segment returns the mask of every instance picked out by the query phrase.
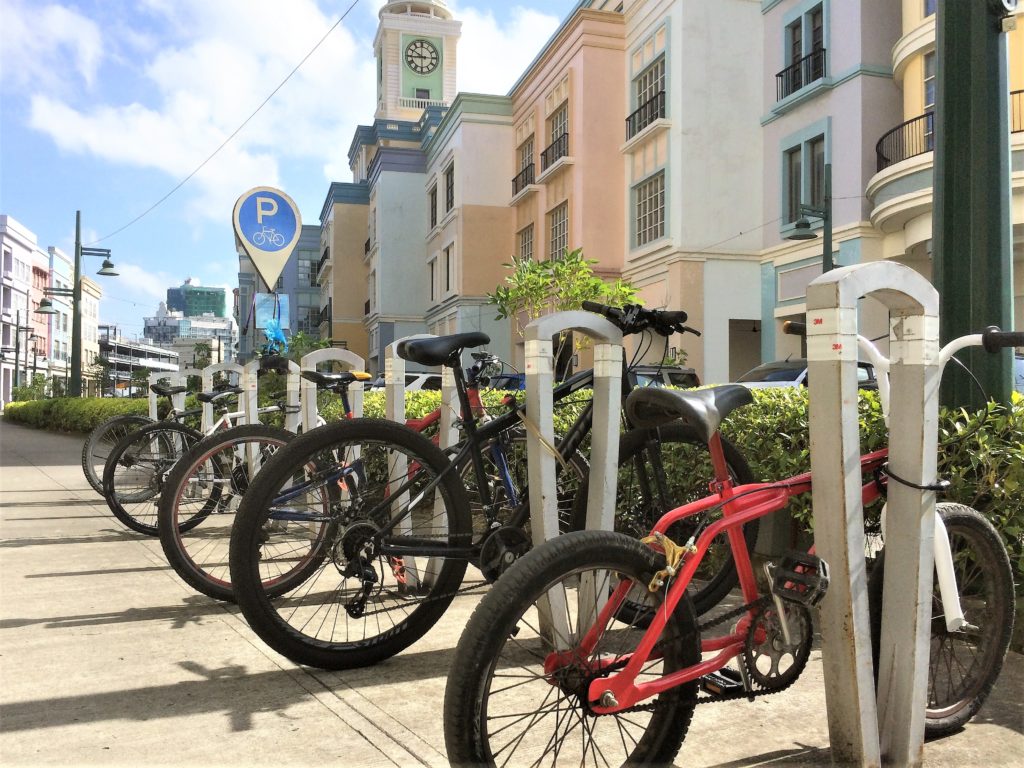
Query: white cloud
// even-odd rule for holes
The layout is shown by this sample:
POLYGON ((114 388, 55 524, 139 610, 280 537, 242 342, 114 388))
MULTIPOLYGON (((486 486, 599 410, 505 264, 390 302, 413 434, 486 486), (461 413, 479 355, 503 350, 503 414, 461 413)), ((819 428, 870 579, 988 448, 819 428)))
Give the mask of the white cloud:
POLYGON ((95 22, 75 11, 55 4, 43 5, 24 3, 19 0, 4 0, 3 15, 3 43, 0 47, 0 83, 9 88, 46 88, 52 90, 66 90, 78 84, 65 80, 66 76, 76 73, 89 87, 93 84, 102 58, 103 46, 99 27, 95 22), (74 66, 74 73, 66 72, 59 66, 68 57, 74 66))
POLYGON ((499 94, 506 94, 556 29, 561 21, 559 17, 519 6, 509 9, 510 23, 501 25, 491 11, 481 11, 460 3, 449 3, 455 15, 463 24, 458 50, 458 87, 459 91, 499 94))

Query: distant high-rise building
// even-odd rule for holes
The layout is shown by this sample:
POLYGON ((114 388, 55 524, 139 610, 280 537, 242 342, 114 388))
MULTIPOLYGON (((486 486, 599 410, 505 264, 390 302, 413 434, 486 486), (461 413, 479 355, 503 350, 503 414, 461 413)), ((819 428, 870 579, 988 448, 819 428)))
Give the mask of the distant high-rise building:
POLYGON ((217 317, 227 317, 225 288, 219 287, 206 287, 192 284, 192 278, 188 278, 180 287, 167 289, 167 310, 177 312, 182 312, 186 317, 199 316, 210 313, 217 317))

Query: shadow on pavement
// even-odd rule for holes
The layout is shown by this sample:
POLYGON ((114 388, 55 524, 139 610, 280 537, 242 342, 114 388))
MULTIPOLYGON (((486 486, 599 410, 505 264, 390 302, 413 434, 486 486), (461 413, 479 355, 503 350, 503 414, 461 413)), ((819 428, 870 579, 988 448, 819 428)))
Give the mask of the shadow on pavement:
POLYGON ((45 573, 31 574, 26 574, 23 578, 30 579, 75 577, 82 576, 100 576, 116 574, 138 573, 162 571, 170 571, 172 567, 168 566, 148 566, 129 568, 115 568, 79 571, 72 571, 45 573))
MULTIPOLYGON (((7 508, 16 509, 20 507, 50 507, 56 509, 69 506, 102 505, 104 503, 102 499, 53 499, 53 500, 14 501, 0 502, 0 508, 7 508)), ((82 516, 69 516, 64 518, 49 518, 52 519, 78 519, 82 516)), ((21 491, 12 491, 13 494, 21 493, 21 491)))
POLYGON ((237 665, 209 669, 195 662, 183 661, 176 665, 196 675, 198 679, 141 688, 37 700, 0 705, 0 733, 112 721, 144 721, 220 712, 230 717, 232 731, 252 730, 254 713, 277 713, 280 717, 290 719, 283 710, 293 704, 307 701, 310 693, 295 680, 296 672, 287 669, 248 675, 245 667, 237 665))
POLYGON ((181 605, 143 608, 129 608, 122 611, 39 618, 13 618, 0 620, 0 629, 9 629, 32 626, 41 626, 48 629, 56 629, 124 624, 134 622, 169 621, 172 629, 180 629, 191 623, 199 622, 205 616, 219 615, 229 610, 228 604, 213 602, 210 598, 199 595, 186 597, 181 605))
POLYGON ((20 548, 33 546, 54 545, 69 545, 95 543, 103 543, 137 541, 146 539, 141 535, 130 531, 118 532, 109 529, 107 535, 94 535, 73 537, 29 538, 17 538, 0 541, 0 548, 20 548))
POLYGON ((307 672, 314 677, 329 690, 345 687, 355 690, 365 686, 379 686, 384 679, 390 685, 446 677, 454 661, 455 653, 454 647, 417 652, 405 652, 373 666, 335 672, 308 668, 307 672))
POLYGON ((754 755, 738 760, 715 764, 708 768, 745 768, 749 766, 788 765, 829 765, 831 750, 826 748, 806 746, 798 743, 798 747, 793 749, 779 750, 758 755, 754 755))

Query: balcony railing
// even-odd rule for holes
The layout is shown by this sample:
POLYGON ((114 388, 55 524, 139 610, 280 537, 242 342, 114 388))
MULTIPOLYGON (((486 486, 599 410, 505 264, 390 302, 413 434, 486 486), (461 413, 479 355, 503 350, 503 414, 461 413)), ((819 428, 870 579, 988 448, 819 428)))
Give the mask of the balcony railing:
MULTIPOLYGON (((320 260, 319 260, 316 274, 319 275, 330 258, 330 248, 329 246, 324 249, 323 254, 320 260)), ((313 286, 315 286, 317 282, 312 281, 313 286)))
POLYGON ((369 238, 365 241, 364 246, 364 257, 370 253, 371 247, 371 241, 369 238))
POLYGON ((364 304, 364 316, 368 316, 370 314, 371 310, 371 304, 370 300, 366 300, 364 304))
POLYGON ((568 133, 563 133, 541 153, 541 168, 542 172, 546 170, 559 159, 568 155, 569 138, 568 133))
POLYGON ((333 300, 329 299, 327 304, 322 309, 320 313, 319 320, 320 324, 327 323, 331 323, 332 313, 332 301, 333 300))
POLYGON ((794 93, 809 84, 823 77, 825 73, 826 49, 820 47, 776 74, 777 90, 777 100, 781 100, 794 93))
MULTIPOLYGON (((897 126, 883 135, 876 144, 877 171, 880 171, 899 162, 934 150, 935 124, 933 111, 929 111, 897 126)), ((1009 93, 1010 123, 1010 133, 1024 132, 1024 90, 1009 93)))
POLYGON ((626 136, 627 140, 632 138, 657 119, 665 118, 665 91, 660 91, 653 97, 643 104, 626 119, 626 136))
POLYGON ((528 166, 524 167, 521 171, 512 181, 513 191, 513 195, 517 194, 528 186, 535 183, 535 164, 531 162, 528 166))

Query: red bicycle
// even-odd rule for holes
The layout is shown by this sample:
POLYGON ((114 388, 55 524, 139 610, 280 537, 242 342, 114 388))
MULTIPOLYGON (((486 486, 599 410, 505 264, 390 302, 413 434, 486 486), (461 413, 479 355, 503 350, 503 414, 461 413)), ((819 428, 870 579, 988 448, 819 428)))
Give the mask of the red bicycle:
MULTIPOLYGON (((478 605, 457 647, 445 697, 445 737, 452 765, 671 765, 684 739, 697 703, 778 693, 795 683, 809 659, 813 636, 810 610, 827 590, 827 566, 811 553, 790 553, 778 565, 766 564, 767 594, 759 588, 741 526, 784 508, 793 497, 811 490, 810 473, 779 481, 734 485, 726 468, 718 427, 730 412, 753 401, 749 390, 736 384, 700 391, 636 390, 624 404, 632 424, 651 427, 680 419, 707 439, 715 473, 710 496, 665 513, 643 541, 612 532, 588 531, 566 534, 532 550, 512 567, 478 605), (739 577, 742 604, 699 623, 686 589, 713 541, 724 536, 728 541, 739 577), (687 541, 673 541, 673 526, 698 515, 708 520, 687 541)), ((952 560, 963 621, 952 631, 943 620, 940 601, 932 625, 933 654, 937 643, 955 643, 967 653, 960 677, 946 680, 941 702, 928 701, 938 716, 976 711, 999 672, 1013 623, 1013 585, 1006 551, 995 531, 954 540, 951 527, 952 560)), ((876 473, 885 469, 887 450, 862 456, 864 503, 877 499, 885 488, 876 473)), ((991 330, 953 344, 983 344, 989 349, 1024 344, 1024 335, 991 330)))

